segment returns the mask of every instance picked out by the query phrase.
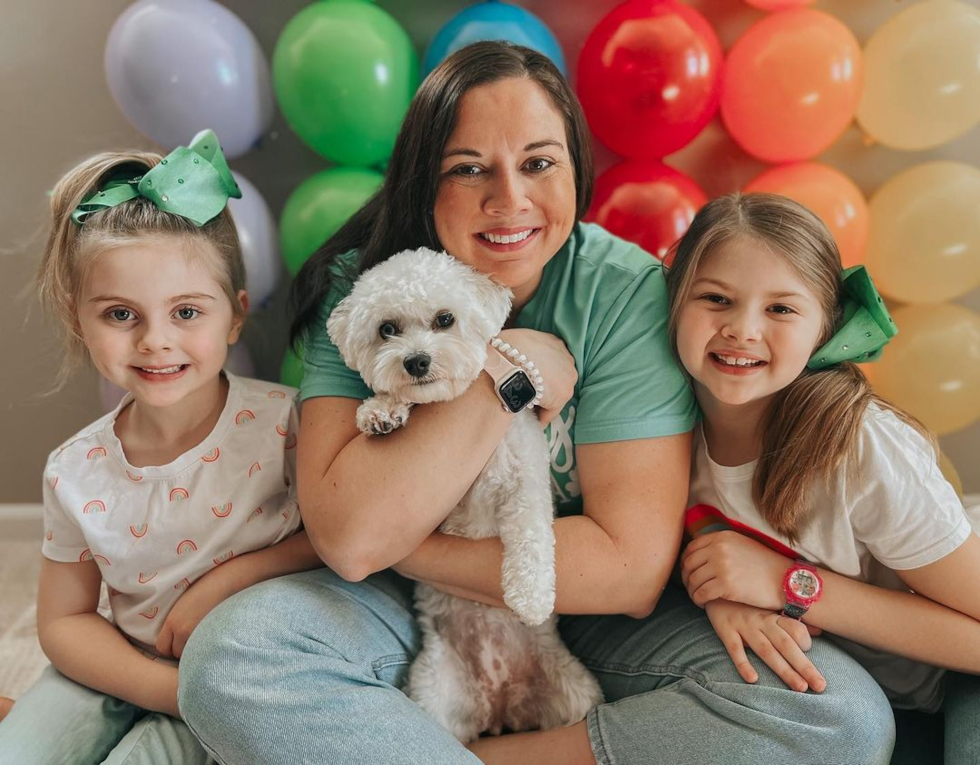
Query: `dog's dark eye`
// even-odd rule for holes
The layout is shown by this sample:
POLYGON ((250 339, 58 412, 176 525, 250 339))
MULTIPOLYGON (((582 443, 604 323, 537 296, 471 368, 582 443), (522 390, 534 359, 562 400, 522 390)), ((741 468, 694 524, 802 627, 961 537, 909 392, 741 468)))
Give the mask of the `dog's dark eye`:
POLYGON ((384 322, 379 328, 379 333, 382 339, 388 339, 398 334, 399 332, 397 325, 392 322, 384 322))
POLYGON ((447 328, 453 325, 455 321, 453 314, 449 312, 440 312, 435 318, 435 326, 438 328, 447 328))

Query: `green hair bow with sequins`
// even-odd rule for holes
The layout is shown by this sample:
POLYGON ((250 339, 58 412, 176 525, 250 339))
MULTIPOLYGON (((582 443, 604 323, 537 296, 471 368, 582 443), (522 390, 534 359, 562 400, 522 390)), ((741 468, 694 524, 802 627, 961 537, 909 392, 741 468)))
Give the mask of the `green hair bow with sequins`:
POLYGON ((181 216, 200 227, 220 214, 226 206, 229 198, 241 198, 242 194, 232 174, 213 131, 204 129, 195 136, 188 147, 177 147, 144 175, 129 179, 114 179, 107 182, 103 187, 84 198, 71 215, 76 224, 82 225, 89 215, 139 197, 145 197, 161 210, 181 216))
POLYGON ((883 347, 899 332, 865 267, 855 266, 842 271, 842 291, 843 313, 841 326, 831 339, 813 354, 807 365, 808 369, 817 370, 847 361, 860 363, 874 361, 880 358, 883 347))

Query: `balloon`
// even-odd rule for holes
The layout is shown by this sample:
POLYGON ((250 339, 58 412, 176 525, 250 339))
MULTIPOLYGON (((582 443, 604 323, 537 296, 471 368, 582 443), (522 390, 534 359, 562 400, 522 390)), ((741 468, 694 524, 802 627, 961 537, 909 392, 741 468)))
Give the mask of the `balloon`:
POLYGON ((250 314, 267 303, 279 281, 281 266, 278 250, 278 240, 275 223, 264 199, 254 185, 238 172, 232 171, 242 193, 242 199, 229 199, 229 206, 240 242, 246 273, 250 314))
POLYGON ((839 171, 828 166, 816 163, 799 163, 772 168, 759 175, 745 187, 744 192, 767 192, 786 196, 807 207, 823 220, 835 238, 845 268, 862 263, 867 243, 869 223, 868 205, 862 193, 848 177, 839 171))
POLYGON ((311 4, 297 14, 286 26, 277 42, 273 56, 273 76, 276 95, 283 114, 296 134, 316 152, 336 163, 363 166, 377 165, 389 157, 398 131, 418 82, 418 61, 409 37, 391 16, 376 6, 362 0, 329 0, 311 4))
POLYGON ((772 14, 755 23, 736 42, 729 53, 723 77, 721 101, 721 113, 728 132, 745 151, 763 161, 779 163, 810 159, 830 147, 844 131, 853 118, 860 99, 862 62, 860 48, 852 32, 837 19, 823 12, 802 8, 772 14))
POLYGON ((578 64, 578 94, 592 130, 598 139, 620 155, 640 159, 655 159, 669 154, 688 144, 709 122, 718 109, 722 52, 717 37, 708 22, 696 11, 673 0, 631 0, 617 7, 601 20, 586 40, 578 64))
POLYGON ((860 126, 878 142, 895 149, 918 150, 933 148, 964 134, 980 121, 980 8, 952 0, 933 0, 912 5, 890 19, 872 35, 864 50, 866 78, 864 94, 857 115, 860 126))
POLYGON ((255 368, 247 347, 244 341, 240 340, 233 345, 229 346, 228 353, 224 366, 225 369, 235 375, 243 377, 255 377, 255 368))
POLYGON ((280 377, 280 382, 285 385, 297 388, 301 386, 302 381, 304 374, 304 367, 303 360, 291 348, 287 348, 281 364, 280 377))
POLYGON ((892 178, 871 197, 869 207, 871 224, 866 262, 882 294, 907 303, 934 303, 958 297, 980 286, 980 169, 962 163, 939 161, 918 165, 892 178))
POLYGON ((430 43, 423 60, 423 75, 427 75, 447 56, 471 43, 484 40, 506 40, 535 50, 550 58, 560 71, 565 75, 565 62, 561 47, 553 34, 539 18, 520 7, 506 3, 492 0, 465 8, 444 25, 430 43))
POLYGON ((594 197, 587 218, 601 225, 611 232, 635 243, 661 260, 667 255, 669 249, 687 230, 696 213, 707 201, 706 195, 689 177, 657 161, 630 160, 617 164, 601 175, 596 181, 594 197))
POLYGON ((873 384, 879 394, 919 419, 934 433, 945 434, 966 427, 980 416, 980 317, 965 307, 953 304, 903 306, 892 314, 900 332, 888 345, 873 374, 873 384))
POLYGON ((746 0, 747 4, 765 11, 777 11, 800 7, 812 4, 815 0, 746 0))
POLYGON ((372 170, 352 168, 333 168, 321 172, 309 178, 294 190, 286 202, 281 216, 280 237, 283 259, 290 274, 295 276, 308 258, 348 220, 380 187, 384 176, 372 170))
MULTIPOLYGON (((213 128, 227 157, 237 157, 251 149, 270 126, 274 110, 268 64, 254 35, 236 15, 214 0, 139 0, 124 11, 114 24, 107 39, 104 63, 108 86, 121 111, 137 129, 168 150, 187 144, 200 129, 213 128)), ((67 71, 65 76, 81 76, 67 71)))

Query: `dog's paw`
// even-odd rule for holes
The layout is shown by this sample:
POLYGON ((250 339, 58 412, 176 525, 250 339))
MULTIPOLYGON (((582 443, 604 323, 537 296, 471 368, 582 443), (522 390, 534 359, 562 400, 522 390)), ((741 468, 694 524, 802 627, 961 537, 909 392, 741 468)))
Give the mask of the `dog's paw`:
POLYGON ((360 431, 368 435, 385 435, 404 425, 409 416, 409 405, 391 402, 375 398, 367 399, 358 409, 356 416, 356 422, 360 431))
POLYGON ((533 589, 510 586, 505 580, 503 601, 515 614, 522 623, 528 626, 536 626, 544 623, 553 614, 555 602, 554 589, 544 591, 533 589))

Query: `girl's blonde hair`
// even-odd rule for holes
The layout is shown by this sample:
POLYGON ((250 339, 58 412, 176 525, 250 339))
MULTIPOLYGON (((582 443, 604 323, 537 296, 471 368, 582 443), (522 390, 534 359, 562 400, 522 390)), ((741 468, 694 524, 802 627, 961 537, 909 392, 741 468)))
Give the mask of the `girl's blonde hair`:
POLYGON ((239 240, 228 209, 201 227, 178 215, 160 210, 149 200, 139 197, 90 215, 79 225, 72 220, 72 213, 85 197, 101 188, 111 179, 132 179, 144 174, 159 163, 163 157, 150 151, 104 152, 86 160, 68 172, 56 185, 51 195, 52 225, 37 278, 37 288, 43 305, 57 318, 65 333, 65 359, 57 378, 56 389, 62 387, 71 373, 87 355, 77 321, 77 304, 88 271, 99 254, 120 246, 132 245, 134 240, 177 237, 186 245, 186 251, 202 255, 228 298, 236 317, 244 318, 245 310, 238 297, 238 292, 245 288, 245 269, 239 240))
MULTIPOLYGON (((845 362, 820 370, 803 369, 799 377, 775 395, 761 421, 762 451, 753 478, 753 497, 770 526, 794 542, 809 519, 808 494, 817 478, 828 480, 853 452, 869 402, 892 412, 935 443, 922 424, 876 394, 856 364, 845 362)), ((786 197, 763 193, 743 194, 736 193, 714 199, 699 211, 687 232, 675 246, 673 262, 667 272, 670 339, 676 355, 678 316, 687 302, 699 263, 718 248, 737 239, 753 240, 784 257, 821 303, 824 319, 821 335, 814 349, 821 347, 839 328, 841 317, 841 260, 834 238, 822 221, 808 209, 786 197)))

